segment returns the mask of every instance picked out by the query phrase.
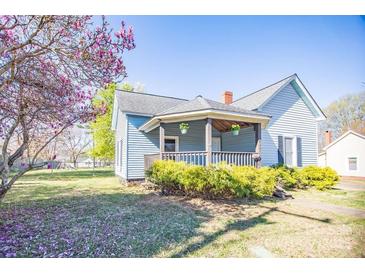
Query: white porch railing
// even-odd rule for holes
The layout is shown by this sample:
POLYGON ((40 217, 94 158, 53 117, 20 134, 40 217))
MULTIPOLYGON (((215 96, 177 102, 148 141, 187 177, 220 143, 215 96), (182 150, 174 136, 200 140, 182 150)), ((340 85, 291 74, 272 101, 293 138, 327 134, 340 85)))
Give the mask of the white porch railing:
POLYGON ((184 161, 184 162, 196 165, 206 165, 207 161, 206 156, 207 158, 207 152, 205 151, 190 151, 188 152, 163 152, 162 155, 162 160, 164 160, 184 161))
MULTIPOLYGON (((219 151, 215 151, 211 153, 211 163, 216 164, 223 161, 229 164, 232 164, 240 166, 258 166, 259 159, 259 155, 254 152, 237 152, 219 151)), ((183 161, 190 164, 199 165, 207 165, 208 161, 207 162, 208 153, 205 151, 188 151, 184 152, 162 152, 161 155, 163 160, 183 161)))
POLYGON ((212 158, 211 162, 215 164, 216 163, 223 162, 223 161, 229 164, 233 164, 239 166, 257 166, 258 159, 254 159, 260 156, 256 153, 252 152, 233 152, 221 151, 219 152, 212 152, 212 158))

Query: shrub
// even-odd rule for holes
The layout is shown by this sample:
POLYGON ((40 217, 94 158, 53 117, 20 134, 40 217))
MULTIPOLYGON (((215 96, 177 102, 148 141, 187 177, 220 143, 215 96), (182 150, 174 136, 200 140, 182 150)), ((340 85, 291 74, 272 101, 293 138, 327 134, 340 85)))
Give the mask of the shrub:
POLYGON ((191 196, 199 196, 207 198, 231 198, 254 197, 261 198, 272 194, 275 186, 275 173, 272 169, 268 168, 257 169, 253 167, 237 166, 231 166, 224 163, 213 165, 207 167, 190 165, 182 162, 166 161, 156 161, 146 173, 150 181, 158 185, 161 189, 162 193, 167 194, 183 194, 191 196))
POLYGON ((275 165, 271 167, 275 170, 275 176, 277 183, 281 186, 286 189, 299 188, 301 187, 300 173, 298 169, 297 168, 293 168, 283 165, 275 165))
POLYGON ((328 167, 320 168, 322 167, 312 166, 308 166, 303 168, 300 172, 300 176, 301 184, 305 187, 315 187, 319 190, 329 189, 330 188, 336 184, 339 179, 339 178, 336 172, 332 169, 328 167))
POLYGON ((234 166, 233 168, 232 175, 235 181, 234 189, 237 197, 252 197, 261 198, 265 196, 271 196, 274 190, 276 183, 275 177, 275 173, 272 168, 265 167, 258 169, 253 167, 247 166, 234 166))
POLYGON ((328 167, 322 168, 314 166, 310 166, 300 169, 283 166, 264 167, 259 169, 247 166, 233 166, 223 163, 207 166, 209 167, 190 165, 183 162, 167 161, 160 161, 155 161, 152 166, 146 173, 149 180, 159 186, 163 194, 182 194, 192 196, 199 196, 207 198, 235 198, 250 197, 261 198, 265 196, 271 196, 275 189, 276 184, 279 184, 285 188, 298 188, 315 187, 320 190, 328 189, 337 183, 338 177, 335 171, 328 167))
POLYGON ((207 176, 208 174, 207 180, 209 187, 209 192, 208 197, 224 197, 226 198, 235 197, 234 184, 232 176, 232 167, 223 162, 215 165, 211 165, 207 167, 207 176))
POLYGON ((186 169, 184 171, 181 176, 181 180, 180 181, 186 193, 193 196, 201 194, 202 195, 207 192, 209 191, 209 184, 207 180, 208 175, 207 172, 208 172, 206 168, 202 166, 187 165, 186 169))
POLYGON ((183 162, 177 162, 170 160, 167 161, 163 160, 159 160, 154 162, 150 169, 146 172, 146 176, 148 177, 150 181, 154 183, 160 187, 162 192, 167 194, 168 193, 175 193, 179 191, 183 191, 181 187, 181 177, 185 170, 187 165, 183 162))

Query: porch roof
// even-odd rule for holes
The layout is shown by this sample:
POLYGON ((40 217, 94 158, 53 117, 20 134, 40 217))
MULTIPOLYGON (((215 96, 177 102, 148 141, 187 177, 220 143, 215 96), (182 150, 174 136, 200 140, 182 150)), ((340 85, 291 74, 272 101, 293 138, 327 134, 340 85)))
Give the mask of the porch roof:
POLYGON ((256 111, 247 110, 236 106, 228 105, 204 98, 198 95, 195 99, 181 103, 162 112, 158 113, 140 127, 139 129, 143 131, 148 132, 159 126, 162 121, 168 123, 198 120, 209 118, 230 121, 234 121, 240 124, 244 123, 260 123, 265 127, 270 119, 270 116, 256 111))
POLYGON ((187 101, 179 104, 168 109, 158 113, 157 116, 162 116, 172 114, 184 113, 194 111, 206 110, 211 109, 211 110, 228 111, 243 114, 250 114, 255 115, 260 114, 259 112, 250 110, 235 106, 222 103, 202 97, 200 95, 192 100, 187 101))

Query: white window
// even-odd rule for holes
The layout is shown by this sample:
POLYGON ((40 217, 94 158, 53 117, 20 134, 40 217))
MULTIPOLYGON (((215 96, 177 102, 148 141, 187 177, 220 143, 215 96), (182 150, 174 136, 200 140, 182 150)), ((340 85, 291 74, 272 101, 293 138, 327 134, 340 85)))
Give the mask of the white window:
POLYGON ((357 169, 357 157, 349 157, 348 160, 348 167, 350 171, 356 171, 357 169))

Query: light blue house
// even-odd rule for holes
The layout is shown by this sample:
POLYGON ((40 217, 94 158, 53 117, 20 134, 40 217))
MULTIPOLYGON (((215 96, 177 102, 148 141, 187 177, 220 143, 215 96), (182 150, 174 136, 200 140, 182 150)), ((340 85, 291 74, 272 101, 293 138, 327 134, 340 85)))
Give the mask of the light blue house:
POLYGON ((298 77, 294 74, 276 83, 233 101, 233 95, 230 91, 223 94, 223 102, 218 102, 198 96, 191 100, 156 95, 152 94, 132 92, 118 90, 115 95, 112 127, 115 132, 116 148, 115 173, 125 180, 139 180, 144 178, 145 169, 156 159, 171 159, 177 161, 184 161, 192 164, 203 165, 224 161, 231 164, 242 165, 265 166, 281 163, 293 166, 317 165, 318 145, 317 137, 318 121, 325 119, 325 115, 298 77), (179 127, 180 123, 186 123, 190 126, 187 132, 183 135, 179 127), (239 135, 232 134, 231 129, 232 125, 240 125, 239 135))

